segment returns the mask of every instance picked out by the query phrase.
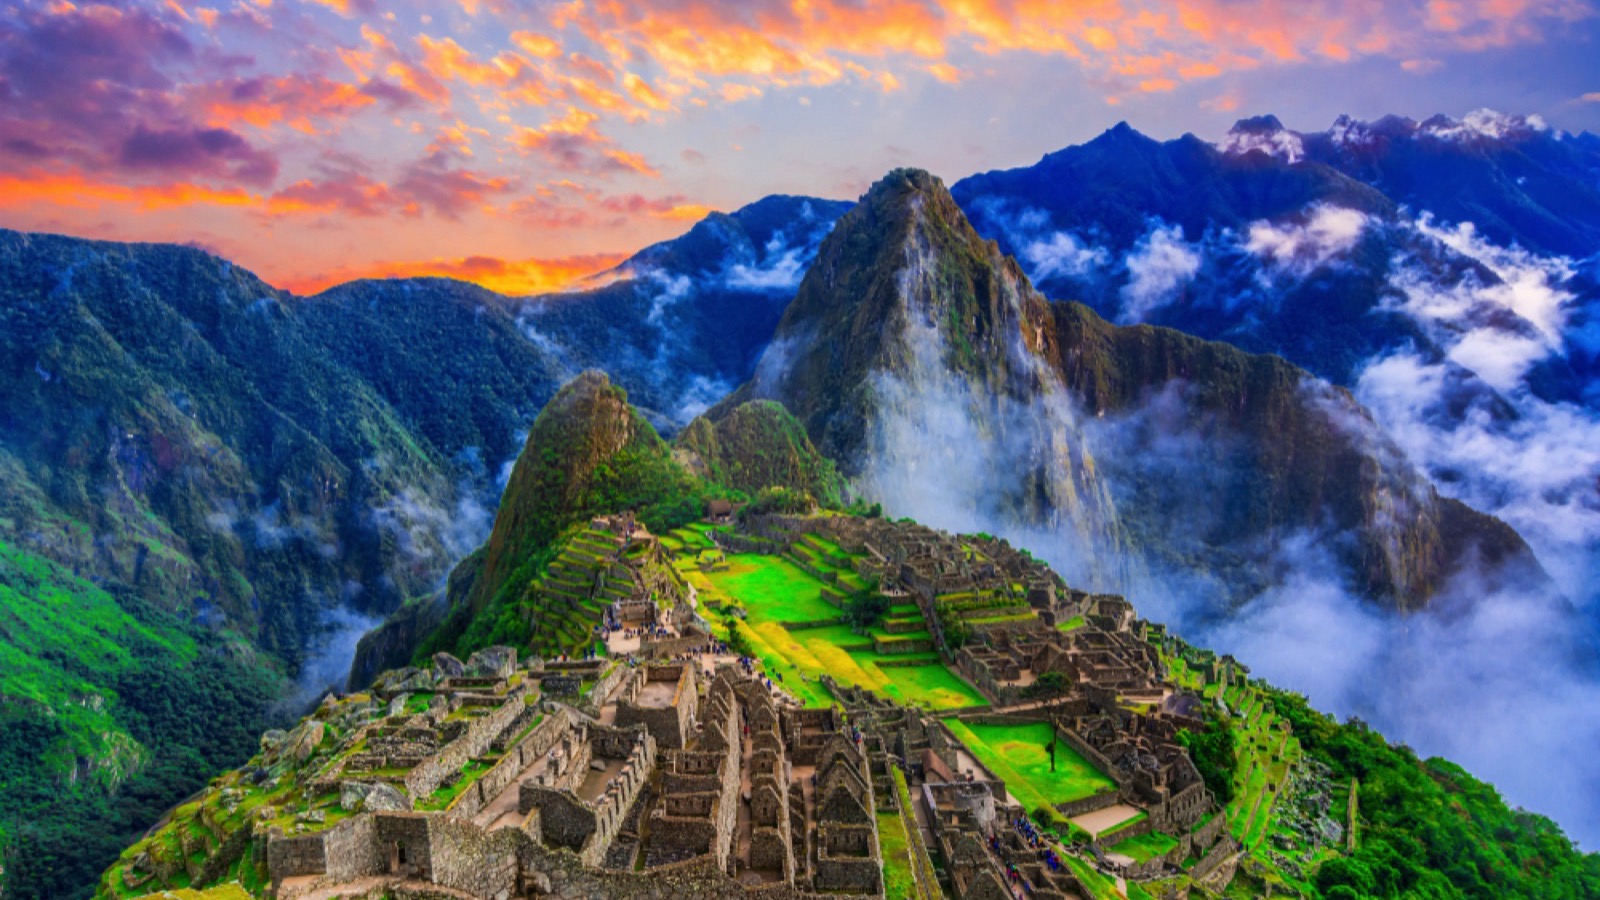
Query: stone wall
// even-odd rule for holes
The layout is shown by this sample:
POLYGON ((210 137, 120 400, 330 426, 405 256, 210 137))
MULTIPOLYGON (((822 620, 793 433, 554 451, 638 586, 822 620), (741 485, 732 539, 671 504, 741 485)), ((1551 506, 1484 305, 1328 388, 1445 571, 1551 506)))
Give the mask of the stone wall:
POLYGON ((1074 731, 1059 726, 1054 729, 1057 737, 1069 745, 1105 775, 1121 787, 1125 786, 1127 777, 1097 749, 1088 743, 1074 731))
POLYGON ((1201 848, 1210 847, 1216 842, 1226 826, 1226 816, 1224 812, 1218 811, 1205 823, 1193 832, 1193 846, 1197 852, 1201 848))
POLYGON ((1239 847, 1236 841, 1229 835, 1225 835, 1222 839, 1213 845, 1210 851, 1193 866, 1189 874, 1194 880, 1199 881, 1205 879, 1220 866, 1231 859, 1239 847))
POLYGON ((327 868, 325 834, 314 834, 290 838, 275 836, 269 838, 267 849, 268 872, 274 883, 280 883, 283 879, 291 877, 323 874, 327 868))
POLYGON ((663 748, 678 749, 686 745, 694 729, 694 714, 697 696, 693 666, 650 666, 643 671, 643 681, 648 684, 669 681, 675 684, 673 697, 667 706, 640 706, 635 698, 617 704, 615 719, 618 728, 642 724, 663 748))
POLYGON ((630 676, 634 670, 619 664, 613 664, 601 674, 589 692, 575 704, 575 708, 591 717, 598 717, 600 707, 624 678, 630 676))
MULTIPOLYGON (((438 885, 492 900, 505 900, 516 890, 518 871, 517 841, 512 837, 501 838, 495 833, 486 833, 469 822, 448 817, 436 817, 430 821, 430 857, 433 881, 438 885)), ((508 836, 516 833, 514 829, 501 829, 508 836)))
POLYGON ((457 797, 447 809, 453 814, 468 818, 476 815, 479 811, 513 783, 521 772, 550 750, 571 728, 571 718, 565 709, 557 708, 527 734, 469 788, 457 797))
POLYGON ((641 639, 640 656, 647 659, 665 659, 695 650, 707 644, 712 639, 704 634, 689 634, 681 636, 668 638, 645 637, 641 639))
POLYGON ((487 752, 493 740, 525 710, 525 688, 520 688, 507 696, 504 703, 496 710, 470 722, 462 735, 440 750, 438 754, 421 762, 406 775, 404 784, 411 798, 418 800, 430 797, 447 776, 460 772, 471 759, 487 752))
POLYGON ((388 862, 376 837, 376 818, 372 816, 357 816, 332 828, 326 833, 324 845, 328 865, 327 874, 332 879, 343 881, 384 872, 388 862))
POLYGON ((1069 818, 1078 816, 1115 805, 1121 801, 1121 794, 1117 791, 1108 791, 1096 795, 1069 802, 1055 804, 1054 808, 1063 815, 1069 818))
MULTIPOLYGON (((574 851, 540 845, 524 828, 503 828, 487 834, 470 822, 440 813, 364 813, 348 821, 350 837, 366 836, 368 846, 339 851, 351 853, 350 877, 319 879, 316 886, 347 886, 347 896, 390 897, 399 900, 460 900, 464 896, 489 900, 509 900, 514 897, 613 898, 620 900, 824 900, 820 895, 785 884, 741 885, 709 855, 640 872, 599 869, 588 864, 574 851), (391 871, 398 844, 405 844, 405 871, 391 871), (358 885, 356 879, 372 879, 358 885)), ((321 840, 278 839, 275 853, 281 860, 292 854, 289 845, 322 846, 321 840)), ((829 893, 826 900, 870 900, 883 897, 875 891, 869 894, 829 893)))
MULTIPOLYGON (((227 871, 250 847, 253 835, 251 827, 238 827, 225 838, 216 851, 209 855, 199 869, 192 882, 196 884, 209 884, 221 878, 227 871)), ((211 807, 202 807, 203 811, 211 807)))
POLYGON ((641 728, 619 729, 596 725, 589 728, 587 741, 579 747, 577 773, 586 774, 589 756, 624 760, 624 766, 594 803, 585 802, 567 788, 524 783, 519 786, 519 812, 526 815, 537 811, 540 835, 545 842, 573 849, 589 864, 598 865, 614 837, 625 821, 627 812, 650 777, 656 762, 656 741, 641 728))

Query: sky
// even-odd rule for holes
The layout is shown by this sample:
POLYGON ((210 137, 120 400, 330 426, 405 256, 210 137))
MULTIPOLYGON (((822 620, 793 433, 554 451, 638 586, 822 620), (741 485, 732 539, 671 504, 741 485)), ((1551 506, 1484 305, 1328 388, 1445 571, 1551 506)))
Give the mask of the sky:
POLYGON ((730 210, 774 192, 852 199, 893 166, 920 165, 951 182, 976 171, 1032 164, 1046 152, 1089 139, 1122 120, 1163 140, 1189 132, 1216 141, 1239 116, 1274 113, 1291 129, 1322 130, 1337 116, 1464 114, 1480 107, 1540 116, 1558 130, 1600 130, 1600 9, 1587 0, 1187 0, 670 0, 666 2, 459 0, 401 4, 370 0, 137 0, 105 5, 54 0, 0 0, 0 226, 115 240, 181 242, 203 247, 245 266, 273 284, 305 295, 356 277, 452 275, 512 294, 544 292, 615 264, 646 244, 676 235, 711 210, 730 210))

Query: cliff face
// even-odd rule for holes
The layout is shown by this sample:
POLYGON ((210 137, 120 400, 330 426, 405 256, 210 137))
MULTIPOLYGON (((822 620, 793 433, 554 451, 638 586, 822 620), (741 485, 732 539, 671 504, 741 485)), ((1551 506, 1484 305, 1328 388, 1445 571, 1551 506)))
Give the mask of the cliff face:
POLYGON ((1156 326, 1113 327, 1080 303, 1057 303, 1054 308, 1060 353, 1054 364, 1089 418, 1102 425, 1096 437, 1118 449, 1102 453, 1106 475, 1120 487, 1116 498, 1139 548, 1168 565, 1199 564, 1247 592, 1274 576, 1270 562, 1279 543, 1290 535, 1317 534, 1327 539, 1358 591, 1400 608, 1423 606, 1451 572, 1470 559, 1496 566, 1513 560, 1538 570, 1525 542, 1506 524, 1440 495, 1345 389, 1330 386, 1277 357, 1253 354, 1156 326))
POLYGON ((925 173, 896 171, 874 186, 826 240, 751 382, 712 412, 715 419, 749 397, 772 397, 791 409, 867 498, 884 501, 887 511, 954 528, 990 528, 1022 536, 1066 565, 1080 583, 1124 586, 1152 570, 1196 572, 1214 587, 1218 613, 1256 593, 1279 574, 1285 545, 1310 539, 1327 545, 1357 590, 1400 608, 1420 606, 1468 559, 1516 560, 1538 570, 1524 542, 1505 524, 1443 500, 1350 395, 1281 360, 1155 327, 1114 327, 1083 305, 1046 301, 995 244, 979 239, 940 182, 925 173))
POLYGON ((1074 574, 1090 584, 1113 583, 1125 575, 1124 535, 1111 497, 1078 433, 1075 415, 1049 362, 1057 354, 1049 304, 1029 284, 1015 263, 976 235, 940 181, 924 172, 899 170, 877 183, 826 239, 750 383, 712 413, 719 417, 744 398, 777 398, 801 420, 821 451, 835 459, 867 499, 887 501, 896 512, 950 527, 977 527, 997 516, 1074 535, 1087 565, 1074 574))

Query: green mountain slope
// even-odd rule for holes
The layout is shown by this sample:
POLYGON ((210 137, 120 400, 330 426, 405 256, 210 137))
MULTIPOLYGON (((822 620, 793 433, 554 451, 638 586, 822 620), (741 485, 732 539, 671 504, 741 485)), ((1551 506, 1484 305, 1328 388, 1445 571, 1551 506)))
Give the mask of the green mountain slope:
POLYGON ((0 846, 6 897, 83 897, 100 867, 176 799, 200 787, 213 771, 246 757, 269 720, 269 708, 281 688, 281 678, 241 638, 186 625, 129 593, 116 597, 50 561, 0 541, 0 846))
POLYGON ((754 401, 740 405, 715 421, 705 417, 697 418, 673 440, 681 461, 695 474, 751 496, 768 486, 783 485, 810 493, 822 506, 836 508, 842 505, 844 483, 831 460, 818 453, 802 425, 782 405, 771 401, 754 401))
POLYGON ((716 423, 698 419, 670 446, 628 401, 627 394, 600 372, 585 372, 563 387, 539 415, 512 472, 488 541, 452 573, 446 602, 406 610, 363 640, 354 671, 355 680, 408 658, 410 646, 419 660, 441 649, 464 655, 495 643, 532 644, 556 652, 576 650, 599 613, 590 609, 582 627, 560 629, 576 621, 547 602, 553 590, 539 582, 557 560, 574 569, 574 548, 591 516, 618 511, 632 511, 649 530, 660 535, 702 517, 708 498, 746 499, 774 486, 805 494, 826 506, 840 506, 842 486, 832 463, 814 449, 798 422, 776 403, 756 403, 740 408, 716 423), (560 630, 560 638, 539 639, 560 630))

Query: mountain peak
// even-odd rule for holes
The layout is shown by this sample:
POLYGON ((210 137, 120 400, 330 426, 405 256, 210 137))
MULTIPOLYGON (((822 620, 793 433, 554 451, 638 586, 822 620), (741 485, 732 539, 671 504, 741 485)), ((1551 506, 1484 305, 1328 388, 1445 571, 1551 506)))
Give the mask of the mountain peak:
POLYGON ((1019 334, 1038 335, 1045 329, 1032 327, 1048 318, 1048 306, 1009 257, 975 231, 941 179, 921 169, 895 169, 873 184, 854 208, 837 222, 787 310, 751 384, 736 398, 761 397, 781 400, 804 424, 821 451, 848 467, 856 460, 880 400, 873 385, 879 377, 916 379, 924 371, 953 372, 1005 394, 1025 375, 1027 353, 1012 345, 1019 334))
POLYGON ((1224 154, 1232 156, 1264 155, 1291 164, 1298 162, 1305 157, 1305 149, 1301 135, 1285 128, 1274 114, 1239 119, 1217 146, 1224 154))
POLYGON ((628 404, 626 391, 612 384, 606 373, 589 369, 565 384, 538 414, 507 483, 488 543, 483 550, 481 574, 472 586, 468 608, 481 610, 513 572, 553 539, 569 519, 582 515, 592 487, 620 456, 671 458, 668 449, 653 428, 628 404))
POLYGON ((1265 114, 1257 116, 1242 118, 1236 121, 1230 130, 1229 134, 1270 134, 1286 130, 1280 121, 1274 114, 1265 114))

